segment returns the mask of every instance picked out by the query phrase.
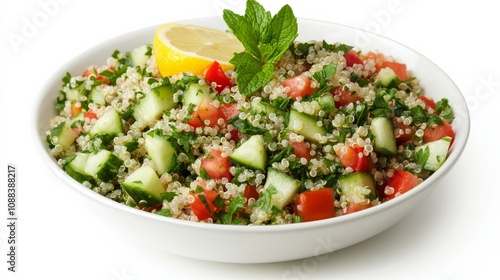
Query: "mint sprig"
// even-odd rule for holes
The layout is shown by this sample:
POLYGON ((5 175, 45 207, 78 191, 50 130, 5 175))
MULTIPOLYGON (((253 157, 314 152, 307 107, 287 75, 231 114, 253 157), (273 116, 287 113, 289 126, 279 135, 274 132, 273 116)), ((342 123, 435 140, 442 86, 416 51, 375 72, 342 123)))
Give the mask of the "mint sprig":
POLYGON ((226 23, 245 48, 245 51, 234 55, 230 62, 234 65, 237 76, 236 80, 240 93, 247 95, 256 91, 262 87, 271 79, 275 69, 274 63, 278 61, 284 53, 294 41, 298 35, 298 27, 297 20, 289 4, 284 6, 274 16, 255 0, 247 0, 246 10, 244 15, 239 15, 227 9, 223 10, 223 18, 226 23))

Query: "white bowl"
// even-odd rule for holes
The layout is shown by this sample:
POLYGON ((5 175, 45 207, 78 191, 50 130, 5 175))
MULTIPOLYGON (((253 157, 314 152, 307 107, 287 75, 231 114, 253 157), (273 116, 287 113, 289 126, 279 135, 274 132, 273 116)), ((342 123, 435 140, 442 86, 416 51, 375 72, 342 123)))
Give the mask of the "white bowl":
MULTIPOLYGON (((246 263, 262 263, 284 261, 316 256, 343 248, 365 240, 385 230, 397 222, 413 209, 435 189, 441 179, 448 173, 458 160, 467 142, 470 122, 466 103, 460 91, 451 79, 435 64, 420 54, 405 46, 383 37, 357 29, 336 24, 311 20, 299 19, 299 41, 324 39, 330 43, 341 42, 356 46, 364 51, 377 50, 403 61, 420 81, 427 94, 435 99, 446 97, 453 108, 456 116, 453 125, 456 135, 449 157, 442 167, 424 182, 405 194, 383 204, 352 214, 314 222, 269 226, 245 226, 206 224, 168 218, 142 211, 117 203, 94 192, 74 180, 63 171, 49 153, 45 140, 50 120, 56 113, 54 106, 55 99, 61 86, 61 79, 67 71, 75 75, 92 64, 101 65, 115 49, 130 50, 142 44, 151 42, 157 26, 137 30, 111 39, 88 50, 56 70, 43 87, 38 98, 38 107, 33 120, 36 145, 46 164, 62 182, 81 194, 83 199, 88 199, 89 207, 85 211, 92 209, 99 214, 97 218, 115 227, 117 232, 133 242, 175 254, 198 259, 223 262, 246 263)), ((189 23, 226 30, 226 26, 222 19, 217 17, 211 17, 183 21, 189 23)))

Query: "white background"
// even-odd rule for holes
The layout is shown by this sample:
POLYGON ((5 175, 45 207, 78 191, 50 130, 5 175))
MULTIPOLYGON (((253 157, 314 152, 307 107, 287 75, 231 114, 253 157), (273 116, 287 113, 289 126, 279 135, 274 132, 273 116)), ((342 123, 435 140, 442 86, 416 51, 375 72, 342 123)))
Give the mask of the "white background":
MULTIPOLYGON (((35 107, 34 100, 42 83, 56 68, 86 49, 110 38, 139 28, 188 18, 221 15, 223 7, 241 13, 245 4, 244 0, 180 1, 116 1, 27 0, 23 1, 2 1, 0 9, 2 34, 0 100, 2 117, 0 143, 2 150, 0 205, 0 279, 107 279, 120 280, 143 279, 452 279, 489 279, 497 273, 500 256, 500 198, 498 131, 498 108, 500 88, 498 28, 500 24, 498 12, 492 1, 406 1, 400 0, 340 1, 261 1, 273 13, 288 2, 298 17, 325 20, 353 26, 384 35, 409 46, 433 60, 454 80, 467 100, 471 115, 471 133, 468 145, 460 161, 427 200, 398 224, 374 238, 329 255, 320 262, 309 260, 257 265, 235 265, 192 260, 121 242, 120 238, 128 233, 114 230, 113 225, 100 223, 99 218, 86 215, 86 203, 73 191, 69 191, 44 165, 33 145, 31 117, 35 107), (18 167, 18 244, 16 273, 7 271, 6 171, 8 162, 18 167), (26 33, 27 25, 36 23, 35 28, 26 33), (10 40, 17 35, 18 42, 10 40)), ((180 239, 166 242, 190 242, 180 239)))

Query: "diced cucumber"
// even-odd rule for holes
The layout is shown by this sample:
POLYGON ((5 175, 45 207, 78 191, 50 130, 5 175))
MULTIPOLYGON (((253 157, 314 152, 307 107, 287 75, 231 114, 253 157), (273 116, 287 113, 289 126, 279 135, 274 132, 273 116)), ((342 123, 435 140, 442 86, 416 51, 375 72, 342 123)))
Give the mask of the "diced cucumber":
POLYGON ((134 66, 144 67, 151 56, 151 47, 148 45, 143 45, 133 49, 130 53, 130 59, 132 63, 133 67, 134 66))
POLYGON ((76 154, 76 155, 71 161, 64 166, 64 169, 68 175, 69 175, 76 180, 81 183, 85 181, 89 181, 93 179, 93 177, 89 174, 85 172, 85 166, 86 168, 88 158, 90 154, 88 153, 84 153, 80 152, 76 154))
POLYGON ((396 140, 394 133, 394 129, 392 124, 390 120, 384 117, 377 117, 372 120, 370 127, 370 131, 374 137, 374 150, 385 155, 393 155, 397 153, 397 149, 396 140))
POLYGON ((262 135, 252 135, 249 139, 238 147, 233 152, 229 157, 233 161, 250 168, 264 171, 266 167, 267 161, 267 153, 264 144, 264 140, 262 135))
POLYGON ((136 204, 149 207, 159 205, 162 201, 161 193, 165 191, 163 186, 155 171, 149 166, 146 165, 139 168, 129 175, 121 185, 128 195, 133 199, 136 204))
POLYGON ((82 96, 83 97, 87 94, 87 90, 85 88, 85 82, 82 82, 74 88, 70 88, 68 87, 64 89, 63 90, 63 91, 67 100, 74 101, 72 100, 80 101, 82 100, 82 96))
POLYGON ((362 200, 369 199, 370 201, 374 200, 378 197, 376 189, 376 184, 371 174, 366 172, 356 172, 350 174, 341 176, 338 180, 338 184, 337 191, 340 195, 344 195, 348 201, 362 200))
POLYGON ((419 155, 427 158, 423 167, 425 169, 430 171, 434 171, 438 170, 445 161, 447 157, 449 148, 450 147, 452 138, 450 137, 444 137, 444 138, 430 142, 424 144, 415 148, 416 155, 419 155))
POLYGON ((55 127, 52 131, 49 139, 50 141, 53 145, 57 145, 57 144, 61 145, 64 150, 68 149, 73 143, 77 137, 77 136, 73 131, 69 124, 66 122, 61 122, 60 124, 55 127))
POLYGON ((90 92, 89 97, 90 102, 94 103, 94 104, 102 106, 106 104, 105 100, 103 87, 100 85, 95 85, 90 92))
POLYGON ((290 112, 288 128, 289 130, 297 133, 304 136, 307 140, 315 142, 320 142, 321 137, 327 134, 327 133, 324 127, 318 125, 318 121, 313 117, 305 113, 301 113, 293 109, 290 112))
POLYGON ((379 81, 380 85, 384 87, 394 87, 398 85, 400 81, 394 70, 388 67, 384 68, 382 68, 376 76, 375 79, 379 81))
POLYGON ((335 101, 332 93, 327 92, 316 98, 316 99, 320 105, 321 109, 326 113, 328 113, 333 111, 336 109, 335 106, 335 101))
POLYGON ((190 84, 189 84, 184 92, 182 99, 182 104, 187 107, 191 105, 192 106, 198 106, 203 100, 207 100, 212 101, 213 99, 210 94, 210 90, 209 86, 205 85, 201 85, 197 83, 192 83, 190 84))
POLYGON ((118 134, 123 132, 123 127, 120 115, 115 109, 111 109, 98 119, 94 125, 89 131, 89 135, 93 138, 95 137, 99 137, 106 141, 110 140, 118 134))
POLYGON ((84 112, 81 112, 76 115, 72 117, 71 116, 70 123, 70 127, 75 127, 77 125, 81 125, 83 126, 85 120, 84 117, 84 112))
POLYGON ((159 130, 155 130, 147 133, 145 137, 145 145, 147 152, 155 164, 158 174, 162 174, 166 172, 170 172, 173 165, 174 165, 177 155, 175 150, 172 146, 170 142, 159 134, 159 130))
POLYGON ((294 179, 284 173, 273 168, 268 168, 266 181, 264 187, 266 189, 272 186, 276 189, 276 193, 272 195, 271 200, 271 204, 281 210, 287 205, 291 203, 295 195, 298 191, 301 185, 300 181, 294 179))
POLYGON ((266 113, 264 114, 268 115, 271 113, 275 113, 275 114, 279 115, 283 113, 280 109, 264 101, 263 102, 260 98, 256 98, 252 101, 251 105, 253 112, 258 113, 266 113))
POLYGON ((123 161, 111 152, 107 150, 101 150, 96 153, 89 154, 85 168, 84 172, 99 180, 104 182, 108 182, 112 180, 117 176, 118 168, 122 165, 123 161))
POLYGON ((169 110, 175 106, 173 99, 173 91, 170 85, 162 85, 151 89, 144 97, 139 100, 138 104, 135 105, 132 114, 135 120, 139 121, 145 126, 152 122, 156 120, 162 115, 165 110, 169 110))

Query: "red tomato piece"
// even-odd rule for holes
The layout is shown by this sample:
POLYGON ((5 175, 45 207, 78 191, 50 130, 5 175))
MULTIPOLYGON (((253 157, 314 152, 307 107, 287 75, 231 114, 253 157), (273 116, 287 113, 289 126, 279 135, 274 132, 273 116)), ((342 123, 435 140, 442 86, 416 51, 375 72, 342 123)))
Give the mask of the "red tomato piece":
POLYGON ((443 125, 435 125, 428 127, 424 130, 424 133, 423 138, 424 142, 430 142, 438 140, 448 136, 452 138, 452 144, 455 137, 455 134, 453 129, 451 125, 447 121, 442 119, 442 121, 443 125))
POLYGON ((359 94, 350 92, 350 91, 345 90, 344 91, 342 86, 338 86, 331 90, 333 95, 338 97, 336 98, 335 99, 335 106, 337 109, 341 107, 345 107, 349 104, 351 103, 355 103, 358 101, 362 102, 364 100, 359 94))
POLYGON ((205 78, 208 82, 208 84, 212 86, 212 83, 215 83, 215 88, 219 93, 226 88, 232 86, 230 79, 227 77, 220 64, 216 61, 214 61, 207 70, 205 74, 205 78))
POLYGON ((313 158, 310 153, 310 149, 304 141, 289 141, 290 147, 291 145, 294 150, 294 154, 299 158, 304 158, 308 161, 309 161, 313 158))
MULTIPOLYGON (((82 74, 83 77, 88 77, 91 75, 95 75, 96 79, 98 80, 100 84, 103 84, 110 85, 111 83, 112 82, 108 80, 108 77, 98 74, 96 68, 93 66, 91 66, 85 70, 82 74)), ((112 67, 111 66, 108 70, 112 72, 114 72, 114 68, 112 67)))
POLYGON ((193 194, 194 198, 194 201, 190 203, 191 211, 197 216, 199 220, 205 220, 211 217, 212 213, 216 213, 218 209, 215 207, 214 202, 218 195, 218 193, 214 190, 205 190, 202 192, 193 194))
POLYGON ((415 131, 412 127, 411 125, 406 125, 402 122, 400 122, 394 119, 393 122, 395 126, 394 130, 394 134, 396 139, 397 146, 412 140, 414 135, 415 135, 415 131))
POLYGON ((351 50, 350 50, 344 54, 344 57, 346 61, 346 66, 351 67, 355 64, 363 64, 363 61, 355 51, 351 50))
POLYGON ((245 188, 244 193, 245 202, 246 200, 248 202, 249 199, 252 198, 255 200, 259 199, 260 196, 257 190, 256 186, 251 185, 247 185, 245 188))
POLYGON ((236 116, 240 113, 239 109, 237 107, 237 103, 232 103, 228 104, 224 104, 220 105, 219 109, 222 113, 224 115, 224 119, 227 120, 228 120, 236 116))
POLYGON ((368 171, 370 166, 368 157, 363 154, 364 147, 354 146, 356 147, 350 146, 345 146, 335 152, 344 166, 344 167, 348 167, 352 168, 354 172, 368 171))
POLYGON ((400 80, 406 80, 407 78, 407 69, 406 64, 404 64, 396 62, 384 61, 382 64, 382 68, 390 67, 396 74, 400 80))
POLYGON ((412 173, 402 170, 394 170, 393 176, 388 179, 386 185, 394 190, 393 193, 389 193, 389 194, 384 191, 385 198, 389 200, 395 198, 395 197, 404 193, 412 189, 419 184, 419 180, 417 176, 412 173))
POLYGON ((386 59, 384 55, 379 53, 369 52, 363 56, 363 58, 365 61, 371 59, 375 62, 375 67, 379 70, 381 69, 384 61, 386 61, 386 59))
POLYGON ((348 214, 360 211, 368 208, 372 206, 370 203, 358 203, 350 202, 348 206, 345 208, 344 213, 344 214, 348 214))
POLYGON ((433 99, 427 96, 424 96, 422 95, 417 98, 421 100, 425 103, 427 109, 428 108, 432 108, 434 111, 436 107, 436 105, 433 99))
POLYGON ((335 217, 334 202, 334 194, 332 188, 325 188, 312 191, 307 191, 300 194, 295 198, 294 203, 294 213, 302 218, 304 222, 312 221, 330 218, 335 217))
POLYGON ((217 125, 220 118, 224 119, 224 115, 219 108, 214 106, 207 100, 203 100, 199 105, 196 111, 192 113, 191 118, 187 123, 195 127, 201 127, 206 125, 205 121, 209 121, 209 124, 207 126, 213 127, 217 125))
POLYGON ((287 95, 294 99, 297 99, 298 97, 302 97, 306 96, 311 95, 314 93, 315 89, 311 87, 311 81, 307 76, 303 75, 299 75, 294 77, 286 79, 282 81, 282 86, 285 88, 289 88, 288 92, 287 90, 287 95))
POLYGON ((91 110, 88 111, 84 113, 84 118, 87 118, 91 120, 93 119, 97 119, 97 116, 95 112, 91 110))
POLYGON ((224 157, 222 156, 222 152, 219 150, 213 150, 201 160, 201 168, 205 170, 209 176, 213 179, 219 179, 226 178, 231 181, 232 175, 229 170, 231 166, 228 156, 224 157))

